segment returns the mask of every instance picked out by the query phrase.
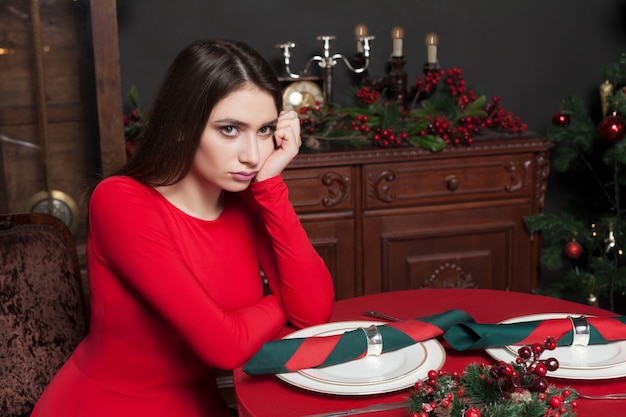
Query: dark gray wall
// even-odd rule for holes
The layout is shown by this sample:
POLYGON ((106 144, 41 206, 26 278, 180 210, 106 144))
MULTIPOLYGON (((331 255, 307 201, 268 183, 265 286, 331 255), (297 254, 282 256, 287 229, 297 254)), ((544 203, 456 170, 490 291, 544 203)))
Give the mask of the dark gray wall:
MULTIPOLYGON (((210 1, 206 0, 119 0, 119 34, 123 90, 127 91, 133 84, 137 85, 141 100, 147 104, 151 102, 165 70, 177 52, 192 41, 204 37, 234 38, 248 42, 278 67, 282 55, 275 45, 287 40, 295 41, 294 66, 298 71, 309 56, 320 51, 317 35, 335 35, 334 50, 351 56, 355 50, 354 27, 363 22, 374 36, 372 76, 381 75, 392 47, 390 32, 394 26, 402 26, 405 32, 404 45, 410 84, 415 80, 425 59, 424 34, 435 31, 440 38, 439 58, 442 68, 460 67, 469 83, 479 86, 490 96, 501 96, 505 107, 522 117, 534 131, 543 131, 564 96, 574 94, 590 102, 596 99, 601 69, 619 59, 621 52, 626 50, 625 2, 620 0, 320 0, 313 2, 276 0, 272 1, 250 0, 210 1)), ((349 79, 347 69, 340 63, 335 70, 338 84, 335 95, 339 102, 349 79)))
MULTIPOLYGON (((334 35, 333 51, 351 56, 355 51, 354 29, 360 22, 368 26, 370 35, 377 36, 372 45, 372 76, 382 75, 392 48, 391 31, 394 26, 401 26, 405 33, 404 45, 409 84, 414 82, 425 60, 424 35, 430 31, 439 35, 439 61, 443 68, 460 67, 468 83, 478 86, 490 97, 501 96, 503 107, 522 117, 534 132, 544 132, 564 97, 575 94, 590 106, 598 106, 598 86, 601 81, 601 70, 618 60, 626 48, 626 1, 620 0, 319 0, 314 2, 296 1, 231 0, 227 1, 189 0, 118 0, 120 54, 123 89, 126 93, 132 85, 137 85, 142 103, 149 106, 167 67, 177 52, 194 40, 205 37, 233 38, 245 41, 262 53, 281 72, 281 51, 274 46, 290 39, 297 44, 293 54, 293 68, 299 71, 310 56, 321 51, 317 35, 334 35)), ((565 176, 551 172, 546 203, 546 212, 558 211, 566 197, 581 188, 565 176)), ((335 70, 337 81, 335 97, 339 102, 351 80, 347 69, 340 63, 335 70)))

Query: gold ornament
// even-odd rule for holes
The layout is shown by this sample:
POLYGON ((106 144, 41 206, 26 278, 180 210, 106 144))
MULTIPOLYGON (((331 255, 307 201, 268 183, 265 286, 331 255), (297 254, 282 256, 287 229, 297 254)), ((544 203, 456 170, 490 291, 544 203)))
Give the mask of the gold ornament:
POLYGON ((592 293, 590 293, 587 300, 588 304, 595 307, 599 307, 598 301, 596 296, 592 293))
POLYGON ((604 118, 608 112, 608 103, 607 99, 609 95, 613 93, 614 86, 607 80, 600 84, 599 88, 602 110, 602 114, 604 118))

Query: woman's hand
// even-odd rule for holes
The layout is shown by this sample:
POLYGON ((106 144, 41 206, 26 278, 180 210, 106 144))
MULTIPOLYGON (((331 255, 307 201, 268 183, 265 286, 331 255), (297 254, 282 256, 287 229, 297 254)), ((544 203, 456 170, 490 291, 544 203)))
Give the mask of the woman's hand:
POLYGON ((276 147, 274 151, 265 162, 256 177, 256 181, 261 181, 279 175, 294 157, 298 154, 301 143, 300 125, 300 121, 295 111, 282 111, 279 116, 274 134, 274 138, 276 147))

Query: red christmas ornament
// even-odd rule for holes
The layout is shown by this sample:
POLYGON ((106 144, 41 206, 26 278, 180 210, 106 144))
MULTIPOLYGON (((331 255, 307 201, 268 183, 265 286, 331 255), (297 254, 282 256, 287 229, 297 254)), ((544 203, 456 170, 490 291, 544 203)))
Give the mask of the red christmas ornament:
POLYGON ((626 133, 626 124, 622 118, 613 113, 613 114, 604 118, 600 123, 598 127, 599 133, 602 138, 609 143, 613 143, 618 141, 623 138, 626 133))
POLYGON ((570 122, 570 117, 569 115, 562 112, 558 112, 553 115, 552 119, 552 123, 557 126, 561 126, 562 127, 568 125, 570 122))
POLYGON ((564 251, 567 257, 571 259, 575 259, 579 257, 582 253, 583 250, 581 245, 576 241, 572 240, 565 245, 564 251))
POLYGON ((481 417, 481 415, 480 411, 476 408, 468 408, 465 412, 464 416, 467 417, 481 417))

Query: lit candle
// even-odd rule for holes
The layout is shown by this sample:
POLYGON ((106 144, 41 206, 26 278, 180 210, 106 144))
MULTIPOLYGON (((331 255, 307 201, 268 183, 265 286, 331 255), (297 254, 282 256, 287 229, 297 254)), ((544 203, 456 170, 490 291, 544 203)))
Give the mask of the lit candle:
POLYGON ((434 33, 428 33, 425 38, 425 43, 427 47, 427 63, 431 64, 435 64, 438 62, 437 55, 438 36, 434 33))
POLYGON ((357 53, 363 53, 363 45, 362 40, 366 37, 368 36, 368 30, 365 24, 360 24, 355 27, 355 37, 357 41, 357 53))
POLYGON ((393 41, 392 57, 403 57, 403 41, 404 33, 402 27, 393 27, 391 34, 393 41))

